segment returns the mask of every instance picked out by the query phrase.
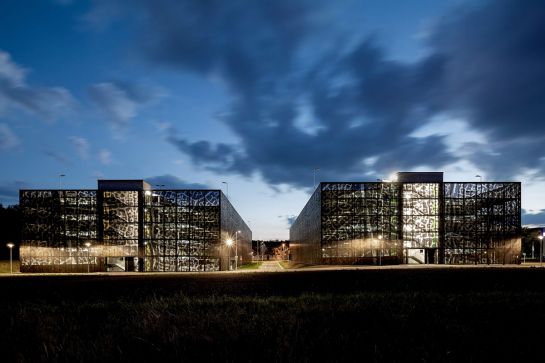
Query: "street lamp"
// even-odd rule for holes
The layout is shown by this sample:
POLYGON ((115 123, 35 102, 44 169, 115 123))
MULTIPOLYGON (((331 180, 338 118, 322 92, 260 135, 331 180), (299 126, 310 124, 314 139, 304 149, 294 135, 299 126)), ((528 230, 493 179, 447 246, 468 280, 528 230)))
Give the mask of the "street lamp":
POLYGON ((238 233, 240 233, 239 229, 238 231, 235 232, 235 270, 239 269, 238 268, 238 233))
POLYGON ((66 176, 65 174, 60 174, 59 177, 59 190, 63 189, 62 188, 62 178, 66 176))
POLYGON ((90 273, 90 249, 91 243, 89 242, 85 242, 85 246, 87 247, 88 256, 87 267, 88 267, 87 269, 88 271, 86 272, 90 273))
POLYGON ((230 248, 233 244, 233 240, 230 238, 226 240, 226 244, 228 248, 228 269, 231 270, 230 252, 230 248))
POLYGON ((7 243, 7 246, 10 250, 10 273, 13 274, 12 259, 12 252, 14 245, 12 242, 7 243))
POLYGON ((384 236, 380 235, 378 237, 380 245, 379 262, 379 266, 383 265, 382 264, 382 252, 383 254, 382 241, 383 237, 384 236))
POLYGON ((543 235, 541 235, 538 237, 540 240, 540 266, 542 266, 543 250, 543 237, 544 239, 543 235))
POLYGON ((477 175, 474 177, 479 178, 479 181, 482 182, 482 176, 481 175, 477 175))
POLYGON ((223 182, 221 183, 226 185, 226 194, 228 201, 229 199, 229 186, 228 182, 222 181, 223 182))

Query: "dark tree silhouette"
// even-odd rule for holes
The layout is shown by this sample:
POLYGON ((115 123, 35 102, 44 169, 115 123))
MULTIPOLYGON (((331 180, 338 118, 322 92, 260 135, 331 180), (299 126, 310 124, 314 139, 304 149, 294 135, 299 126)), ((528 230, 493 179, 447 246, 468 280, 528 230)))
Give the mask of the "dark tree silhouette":
POLYGON ((16 245, 13 249, 13 258, 18 260, 19 254, 19 247, 21 239, 21 215, 19 205, 14 205, 5 207, 0 203, 0 259, 9 259, 9 250, 6 245, 8 242, 12 242, 16 245))

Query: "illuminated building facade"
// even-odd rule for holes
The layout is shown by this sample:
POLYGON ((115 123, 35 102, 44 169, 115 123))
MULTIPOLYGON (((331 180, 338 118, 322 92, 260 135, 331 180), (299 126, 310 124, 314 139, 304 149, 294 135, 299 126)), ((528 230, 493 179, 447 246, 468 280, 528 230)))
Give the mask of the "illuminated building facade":
POLYGON ((20 190, 20 205, 23 217, 22 241, 20 250, 21 272, 166 271, 212 271, 227 270, 233 265, 236 252, 240 263, 251 261, 251 231, 222 192, 218 190, 153 190, 144 180, 98 180, 98 190, 20 190), (228 239, 236 240, 236 246, 228 247, 226 243, 228 239))
POLYGON ((443 182, 443 173, 398 173, 396 182, 321 183, 290 229, 290 247, 293 260, 307 263, 320 264, 465 264, 520 263, 521 247, 521 184, 517 182, 443 182))

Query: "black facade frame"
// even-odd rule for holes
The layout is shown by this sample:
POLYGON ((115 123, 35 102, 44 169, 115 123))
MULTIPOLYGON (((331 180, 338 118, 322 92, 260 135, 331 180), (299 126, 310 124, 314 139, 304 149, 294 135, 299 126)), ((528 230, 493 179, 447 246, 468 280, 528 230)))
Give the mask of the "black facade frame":
POLYGON ((221 190, 189 190, 185 189, 159 190, 20 190, 20 204, 23 216, 23 224, 21 250, 21 272, 139 271, 216 271, 228 269, 235 252, 226 247, 225 240, 232 239, 237 241, 239 263, 251 262, 251 231, 221 190))
POLYGON ((318 187, 290 229, 290 246, 293 259, 301 262, 331 264, 383 264, 416 263, 478 264, 489 263, 520 263, 521 239, 521 182, 427 182, 423 180, 419 182, 364 182, 358 183, 322 182, 318 187))

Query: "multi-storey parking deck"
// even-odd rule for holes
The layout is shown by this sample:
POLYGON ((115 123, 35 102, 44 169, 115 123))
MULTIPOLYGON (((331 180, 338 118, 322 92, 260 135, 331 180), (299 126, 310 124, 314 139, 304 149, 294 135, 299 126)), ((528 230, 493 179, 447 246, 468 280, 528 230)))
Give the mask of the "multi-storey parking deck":
POLYGON ((517 182, 443 182, 442 173, 399 173, 396 182, 321 183, 290 229, 290 245, 293 259, 300 262, 335 264, 382 264, 415 263, 478 264, 501 263, 520 263, 521 241, 521 184, 517 182))
POLYGON ((23 216, 22 242, 20 251, 22 272, 76 272, 99 271, 215 271, 228 269, 236 255, 225 243, 229 238, 237 241, 237 256, 239 263, 251 260, 251 231, 222 192, 218 190, 152 190, 149 184, 141 180, 110 181, 100 180, 98 190, 20 190, 20 203, 23 216))

